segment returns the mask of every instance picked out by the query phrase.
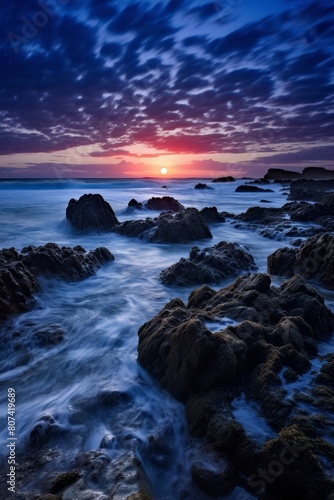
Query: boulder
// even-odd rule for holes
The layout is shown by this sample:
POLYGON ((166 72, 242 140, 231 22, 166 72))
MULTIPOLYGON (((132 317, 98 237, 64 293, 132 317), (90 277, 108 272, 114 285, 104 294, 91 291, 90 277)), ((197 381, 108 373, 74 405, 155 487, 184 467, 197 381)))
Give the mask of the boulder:
POLYGON ((296 172, 288 170, 276 168, 270 168, 266 174, 264 175, 264 179, 267 180, 291 180, 300 178, 301 174, 298 172, 296 172))
POLYGON ((323 202, 329 201, 333 195, 334 187, 334 179, 330 180, 314 180, 298 179, 300 180, 293 181, 290 185, 290 193, 288 199, 291 200, 303 200, 323 202))
POLYGON ((259 186, 252 185, 246 184, 248 185, 241 185, 236 188, 235 192, 262 192, 260 193, 267 192, 274 192, 274 191, 270 189, 266 189, 258 187, 259 186))
POLYGON ((236 243, 229 243, 223 241, 213 247, 205 248, 201 250, 197 247, 193 247, 190 252, 188 259, 182 258, 179 262, 164 270, 160 275, 160 280, 165 284, 171 284, 181 286, 186 286, 194 284, 216 283, 228 277, 236 276, 243 271, 253 271, 257 269, 252 255, 245 249, 236 243))
POLYGON ((141 210, 143 208, 142 203, 137 201, 138 200, 132 199, 131 199, 128 204, 128 208, 132 209, 136 209, 141 210))
POLYGON ((75 229, 82 231, 111 231, 119 222, 110 204, 99 194, 85 194, 78 199, 80 200, 71 199, 66 210, 66 217, 67 219, 75 229))
POLYGON ((225 218, 223 214, 218 212, 217 208, 214 206, 212 207, 206 207, 200 210, 200 214, 203 218, 208 224, 215 223, 221 223, 225 222, 225 218))
POLYGON ((184 210, 184 206, 175 199, 173 197, 167 196, 163 196, 165 197, 154 197, 148 200, 146 204, 145 205, 146 208, 150 210, 160 211, 167 211, 178 212, 184 210))

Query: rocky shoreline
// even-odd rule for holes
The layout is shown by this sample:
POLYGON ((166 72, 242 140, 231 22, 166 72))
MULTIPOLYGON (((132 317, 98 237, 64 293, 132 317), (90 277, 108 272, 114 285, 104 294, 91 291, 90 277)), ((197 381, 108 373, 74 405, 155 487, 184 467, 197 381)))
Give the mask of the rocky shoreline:
MULTIPOLYGON (((76 234, 91 232, 112 232, 125 237, 136 237, 150 243, 178 244, 211 239, 217 223, 257 232, 263 236, 277 240, 289 238, 290 246, 279 249, 268 257, 268 273, 258 273, 254 259, 246 247, 224 241, 203 249, 192 247, 187 257, 161 271, 160 280, 164 285, 181 286, 203 285, 191 291, 187 303, 176 297, 138 329, 138 361, 167 391, 184 404, 191 436, 202 440, 205 459, 193 461, 191 472, 192 480, 200 492, 211 497, 223 497, 239 487, 260 500, 307 499, 333 500, 334 482, 330 472, 334 459, 334 432, 332 420, 334 408, 334 354, 322 359, 320 369, 314 370, 314 360, 318 358, 318 342, 331 338, 334 328, 334 316, 314 284, 333 288, 333 248, 334 187, 329 181, 304 179, 291 173, 288 200, 281 208, 253 207, 238 215, 220 211, 215 207, 198 208, 184 206, 172 197, 152 198, 146 202, 129 201, 128 213, 161 212, 145 218, 120 222, 110 204, 100 195, 90 194, 69 202, 65 216, 76 234), (255 406, 275 435, 260 444, 234 416, 233 404, 242 395, 255 406), (309 390, 289 393, 287 387, 305 376, 310 377, 309 390), (218 284, 226 278, 237 278, 231 284, 219 289, 210 288, 209 283, 218 284), (272 284, 273 275, 287 279, 279 287, 272 284)), ((36 476, 39 466, 46 467, 51 460, 58 463, 59 474, 45 479, 41 488, 44 493, 18 494, 18 500, 56 500, 62 498, 97 498, 89 486, 105 477, 129 500, 148 500, 152 494, 143 468, 135 453, 122 454, 117 461, 111 461, 107 451, 114 446, 114 437, 106 435, 99 449, 94 452, 81 452, 68 460, 56 445, 60 435, 74 440, 52 415, 46 415, 34 424, 27 444, 20 457, 19 486, 36 476)), ((42 246, 27 246, 19 252, 12 248, 0 250, 0 321, 4 322, 32 307, 40 286, 40 277, 74 281, 86 279, 115 258, 107 248, 101 247, 89 252, 79 245, 69 248, 50 243, 42 246)), ((131 398, 123 392, 100 393, 96 401, 86 400, 75 401, 71 424, 79 425, 92 404, 110 413, 132 406, 131 398)), ((57 325, 30 325, 31 341, 40 348, 57 345, 67 334, 57 325)), ((264 179, 245 184, 238 192, 272 192, 252 184, 270 184, 275 170, 264 179)), ((165 446, 166 436, 152 436, 146 446, 145 453, 154 453, 165 446)), ((234 182, 233 178, 225 177, 212 182, 234 182)), ((23 336, 16 340, 21 349, 25 344, 23 336)), ((195 189, 209 189, 203 183, 195 189)), ((278 181, 284 178, 284 173, 280 172, 278 181)))

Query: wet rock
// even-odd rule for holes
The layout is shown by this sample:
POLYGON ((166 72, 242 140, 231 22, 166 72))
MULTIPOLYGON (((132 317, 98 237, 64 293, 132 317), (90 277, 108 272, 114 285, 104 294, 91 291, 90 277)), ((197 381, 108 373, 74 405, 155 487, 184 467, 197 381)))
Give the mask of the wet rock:
POLYGON ((141 210, 143 208, 142 203, 137 201, 138 200, 132 199, 131 199, 128 204, 128 208, 136 209, 141 210))
POLYGON ((69 247, 60 247, 54 243, 47 243, 46 245, 37 247, 31 246, 23 248, 20 257, 21 261, 36 275, 42 275, 50 278, 55 277, 63 279, 67 281, 76 281, 88 278, 93 275, 100 267, 108 262, 113 261, 114 257, 108 249, 104 247, 100 247, 87 253, 81 246, 69 247))
POLYGON ((324 203, 309 203, 304 201, 292 202, 287 203, 283 205, 282 210, 286 211, 290 216, 291 220, 301 222, 315 222, 323 217, 328 216, 334 216, 334 201, 332 200, 324 203))
POLYGON ((334 287, 334 235, 326 232, 325 234, 317 235, 307 239, 298 249, 293 249, 285 248, 279 249, 268 257, 267 266, 268 264, 268 272, 279 275, 288 276, 298 273, 306 279, 314 279, 330 287, 334 287))
POLYGON ((288 382, 294 382, 298 380, 298 375, 295 371, 290 368, 288 368, 283 372, 283 376, 287 383, 288 382))
POLYGON ((235 471, 227 461, 220 458, 211 456, 207 454, 205 461, 197 461, 192 465, 191 472, 192 478, 197 487, 206 494, 212 496, 220 496, 228 494, 234 486, 236 477, 235 471))
POLYGON ((65 334, 63 329, 58 325, 49 325, 44 328, 39 328, 33 332, 32 336, 32 340, 34 344, 38 347, 48 347, 56 345, 63 341, 65 334))
POLYGON ((108 434, 104 436, 100 444, 100 448, 105 449, 114 449, 116 446, 116 437, 110 434, 108 434))
POLYGON ((40 496, 36 499, 39 500, 61 500, 61 497, 57 495, 51 494, 47 494, 40 496))
POLYGON ((273 190, 269 189, 260 188, 260 187, 253 185, 245 184, 247 185, 241 185, 236 188, 235 192, 274 192, 273 190))
POLYGON ((148 241, 158 243, 185 243, 203 239, 212 238, 211 232, 206 222, 197 209, 193 208, 189 208, 179 212, 174 215, 169 213, 161 214, 158 219, 156 227, 152 231, 148 238, 148 241))
POLYGON ((0 321, 4 321, 13 314, 17 314, 27 310, 32 302, 32 298, 38 289, 38 282, 36 277, 25 264, 20 261, 20 256, 13 247, 9 249, 4 249, 0 251, 0 321))
POLYGON ((82 231, 111 231, 119 222, 110 204, 99 194, 85 194, 78 199, 80 200, 71 199, 66 210, 66 217, 75 229, 82 231))
POLYGON ((207 184, 203 183, 199 183, 195 185, 194 189, 198 189, 200 190, 207 189, 211 189, 211 190, 215 188, 213 188, 208 186, 207 184))
POLYGON ((332 195, 328 196, 329 193, 334 191, 334 180, 309 180, 301 179, 295 181, 291 183, 290 188, 289 200, 297 200, 320 201, 322 202, 329 201, 332 195))
POLYGON ((331 354, 326 357, 326 361, 325 363, 322 367, 320 371, 320 372, 316 378, 316 382, 322 384, 328 385, 329 386, 334 387, 334 355, 332 354, 331 354))
POLYGON ((68 432, 67 429, 61 426, 52 415, 46 415, 42 416, 34 425, 30 433, 30 446, 34 448, 39 448, 46 444, 51 438, 59 436, 64 435, 68 432))
POLYGON ((231 176, 227 176, 223 177, 220 177, 213 180, 211 181, 214 183, 220 183, 231 182, 235 182, 235 178, 231 176))
POLYGON ((300 173, 282 169, 276 168, 270 168, 266 174, 264 175, 264 179, 267 180, 289 180, 298 179, 301 175, 300 173))
POLYGON ((157 219, 147 218, 143 220, 126 221, 115 228, 114 232, 125 236, 132 237, 138 237, 141 239, 147 239, 148 235, 150 234, 150 230, 156 227, 157 219))
POLYGON ((79 471, 75 470, 72 471, 66 472, 65 472, 61 474, 56 478, 51 487, 50 492, 56 494, 56 493, 60 493, 66 488, 74 483, 80 479, 81 475, 79 471))
POLYGON ((273 221, 278 222, 280 217, 282 216, 282 209, 278 208, 273 208, 259 207, 250 207, 246 212, 241 214, 237 216, 237 220, 248 222, 254 222, 252 221, 268 223, 268 221, 273 221))
POLYGON ((152 500, 152 498, 147 495, 143 493, 138 493, 131 495, 126 498, 126 500, 152 500))
POLYGON ((172 284, 180 286, 187 286, 193 284, 212 283, 216 283, 230 276, 236 276, 242 271, 256 270, 256 266, 252 255, 236 243, 228 243, 223 241, 213 247, 206 248, 201 250, 197 247, 193 247, 190 252, 188 259, 182 258, 179 262, 164 270, 160 275, 160 280, 165 284, 172 284))
POLYGON ((175 199, 169 196, 165 196, 161 198, 159 197, 154 197, 148 200, 148 201, 145 205, 146 208, 150 210, 161 211, 167 211, 178 212, 182 210, 184 210, 184 206, 175 199))
POLYGON ((213 223, 220 223, 225 222, 225 218, 223 214, 218 212, 217 208, 215 206, 213 207, 206 207, 202 209, 201 208, 200 214, 203 218, 208 224, 213 223))
POLYGON ((267 441, 263 448, 253 473, 248 477, 248 485, 251 489, 252 493, 263 499, 300 498, 311 500, 322 498, 326 499, 333 490, 333 482, 325 473, 315 453, 316 446, 297 426, 293 425, 282 430, 277 438, 267 441))

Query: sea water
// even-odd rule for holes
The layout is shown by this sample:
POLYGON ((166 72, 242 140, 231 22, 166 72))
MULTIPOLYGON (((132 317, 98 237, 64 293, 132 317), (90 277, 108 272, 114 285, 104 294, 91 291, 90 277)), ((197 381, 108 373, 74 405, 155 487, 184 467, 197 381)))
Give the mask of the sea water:
MULTIPOLYGON (((31 311, 9 320, 1 331, 0 376, 1 416, 7 414, 7 388, 15 388, 17 398, 16 431, 19 440, 17 446, 22 448, 27 443, 33 424, 46 414, 51 415, 71 434, 80 436, 78 450, 97 450, 105 434, 115 436, 114 447, 120 453, 129 449, 136 450, 157 500, 186 498, 183 492, 189 488, 191 459, 196 453, 196 443, 189 438, 183 406, 164 391, 137 362, 137 333, 140 326, 157 314, 170 299, 178 297, 185 301, 193 287, 182 288, 162 285, 159 281, 159 272, 187 255, 194 244, 202 248, 224 241, 236 242, 247 247, 252 254, 260 272, 266 272, 266 257, 284 244, 280 241, 265 238, 254 232, 238 229, 228 222, 211 226, 213 239, 186 244, 154 244, 112 233, 79 234, 71 228, 65 217, 66 206, 71 198, 78 198, 86 193, 100 193, 111 205, 120 221, 155 216, 155 212, 138 211, 127 213, 127 204, 131 198, 144 202, 153 196, 173 196, 186 207, 202 208, 216 206, 218 210, 238 214, 259 203, 262 197, 271 202, 261 206, 280 207, 287 201, 279 184, 270 185, 274 193, 236 193, 235 188, 245 181, 213 185, 213 190, 194 190, 196 180, 165 180, 169 189, 161 189, 161 180, 87 179, 83 180, 0 181, 0 247, 15 247, 18 251, 27 245, 42 245, 49 242, 70 246, 82 245, 87 251, 103 245, 115 255, 115 261, 106 265, 90 278, 76 283, 42 279, 36 305, 31 311), (77 401, 92 401, 103 391, 114 391, 128 395, 132 403, 119 408, 111 420, 103 418, 98 408, 91 407, 79 424, 72 420, 77 401), (59 325, 65 333, 64 340, 54 347, 31 348, 30 338, 38 326, 59 325), (168 436, 169 456, 154 457, 144 451, 147 436, 164 433, 168 436), (20 347, 15 332, 19 332, 20 347)), ((236 415, 254 437, 269 437, 271 433, 253 404, 248 412, 243 394, 234 403, 236 415)), ((1 418, 1 454, 6 453, 6 421, 1 418)), ((213 287, 217 289, 232 282, 232 278, 213 287)), ((192 498, 208 498, 197 493, 192 498)), ((236 490, 229 498, 238 498, 236 490)))

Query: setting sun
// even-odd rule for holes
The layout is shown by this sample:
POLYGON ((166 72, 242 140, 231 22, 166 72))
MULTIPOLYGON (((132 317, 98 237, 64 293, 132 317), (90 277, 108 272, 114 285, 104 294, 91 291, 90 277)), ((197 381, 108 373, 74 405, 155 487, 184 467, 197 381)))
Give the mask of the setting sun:
POLYGON ((168 172, 167 168, 163 167, 162 169, 161 167, 160 173, 164 175, 166 175, 168 172))

